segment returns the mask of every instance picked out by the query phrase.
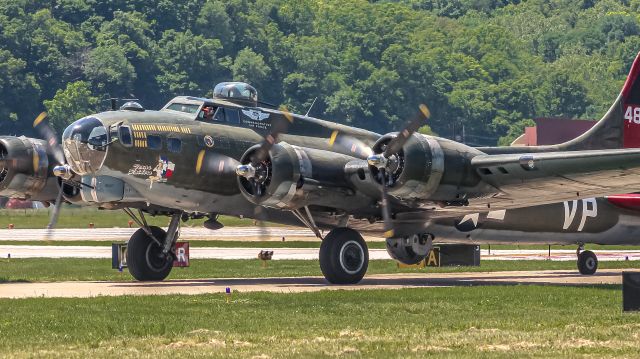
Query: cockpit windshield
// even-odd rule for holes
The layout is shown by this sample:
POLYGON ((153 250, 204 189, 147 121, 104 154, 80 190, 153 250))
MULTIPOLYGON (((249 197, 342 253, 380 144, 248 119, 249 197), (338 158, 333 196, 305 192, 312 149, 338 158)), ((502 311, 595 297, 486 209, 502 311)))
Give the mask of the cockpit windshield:
POLYGON ((106 155, 106 151, 109 139, 107 130, 103 125, 100 120, 94 117, 87 117, 79 120, 70 125, 64 132, 62 138, 63 149, 66 157, 73 171, 81 175, 90 173, 94 173, 101 167, 106 155))
POLYGON ((177 103, 173 103, 166 108, 170 110, 182 112, 193 114, 197 112, 200 106, 201 105, 191 104, 177 103))

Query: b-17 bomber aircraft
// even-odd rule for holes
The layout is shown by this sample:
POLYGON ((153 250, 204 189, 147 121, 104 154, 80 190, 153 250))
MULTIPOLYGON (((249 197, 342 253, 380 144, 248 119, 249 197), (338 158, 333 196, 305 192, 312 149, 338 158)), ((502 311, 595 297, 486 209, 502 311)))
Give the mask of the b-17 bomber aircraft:
MULTIPOLYGON (((634 62, 620 95, 599 123, 581 137, 559 145, 521 148, 507 147, 475 148, 451 140, 415 133, 431 114, 422 104, 401 131, 383 135, 260 105, 256 90, 248 84, 233 82, 216 85, 212 99, 183 96, 175 97, 159 111, 147 110, 132 101, 115 110, 89 115, 70 124, 59 141, 41 114, 34 123, 46 139, 0 136, 0 195, 55 203, 52 225, 63 202, 99 207, 106 210, 124 210, 140 227, 128 241, 127 266, 133 277, 140 281, 164 280, 172 269, 181 220, 208 217, 205 226, 211 229, 221 228, 216 216, 223 214, 309 227, 321 239, 320 268, 330 283, 347 284, 360 282, 368 267, 368 250, 362 234, 385 236, 389 254, 396 260, 410 264, 422 260, 445 227, 465 226, 466 218, 495 218, 497 213, 510 213, 529 207, 566 202, 570 209, 570 225, 575 225, 577 203, 586 203, 581 211, 588 214, 588 198, 640 191, 640 149, 624 147, 640 147, 640 55, 634 62), (145 215, 171 217, 167 230, 147 225, 145 215)), ((461 242, 481 243, 487 236, 448 235, 461 242)), ((521 230, 544 231, 550 221, 530 224, 521 230)), ((583 243, 573 236, 566 243, 583 243)), ((585 222, 579 228, 592 228, 585 222)))

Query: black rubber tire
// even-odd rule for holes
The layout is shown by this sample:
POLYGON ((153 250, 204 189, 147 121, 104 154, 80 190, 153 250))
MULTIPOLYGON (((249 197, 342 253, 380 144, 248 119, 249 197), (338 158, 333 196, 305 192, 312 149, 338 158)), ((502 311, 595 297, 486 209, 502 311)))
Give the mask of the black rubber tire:
POLYGON ((367 244, 359 233, 352 229, 343 227, 334 229, 326 236, 322 242, 319 253, 321 270, 327 281, 333 284, 356 284, 363 278, 367 270, 369 258, 367 244))
MULTIPOLYGON (((144 230, 138 229, 131 237, 128 242, 126 259, 129 272, 137 281, 162 281, 168 276, 172 269, 173 265, 173 259, 170 254, 167 258, 162 256, 162 247, 157 244, 153 239, 146 234, 144 230)), ((158 227, 150 227, 153 234, 159 241, 163 242, 166 237, 166 232, 162 229, 158 227)))
POLYGON ((586 250, 581 252, 578 257, 577 265, 580 273, 584 275, 591 275, 595 274, 597 270, 598 264, 597 256, 591 251, 586 250))

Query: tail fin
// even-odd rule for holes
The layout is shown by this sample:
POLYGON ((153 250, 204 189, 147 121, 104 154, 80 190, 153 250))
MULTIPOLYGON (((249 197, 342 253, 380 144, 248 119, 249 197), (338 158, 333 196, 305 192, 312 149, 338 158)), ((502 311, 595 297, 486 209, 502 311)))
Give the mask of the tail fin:
POLYGON ((589 130, 580 136, 574 139, 556 146, 563 150, 585 150, 627 148, 640 148, 640 79, 638 78, 640 74, 640 53, 638 53, 632 65, 628 76, 621 91, 616 100, 600 121, 589 130))

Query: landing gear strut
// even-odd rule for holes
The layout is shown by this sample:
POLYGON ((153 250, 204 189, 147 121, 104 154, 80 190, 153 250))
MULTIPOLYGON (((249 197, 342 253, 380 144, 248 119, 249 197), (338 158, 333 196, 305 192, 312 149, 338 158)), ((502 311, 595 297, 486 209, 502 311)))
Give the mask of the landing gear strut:
POLYGON ((596 273, 598 265, 598 261, 597 256, 593 252, 588 250, 584 250, 584 245, 580 243, 577 252, 577 258, 578 256, 577 265, 580 273, 584 275, 592 275, 596 273))
POLYGON ((167 231, 155 226, 149 226, 146 221, 141 210, 139 220, 129 208, 124 210, 141 228, 134 233, 128 241, 127 252, 127 266, 131 275, 136 279, 140 281, 159 281, 163 280, 168 276, 172 269, 175 256, 174 250, 176 242, 179 236, 179 225, 182 213, 177 213, 173 214, 167 231))
POLYGON ((333 284, 354 284, 359 282, 364 276, 367 270, 369 258, 367 245, 360 234, 355 230, 344 227, 331 230, 323 240, 320 249, 320 266, 323 274, 328 281, 333 284))

